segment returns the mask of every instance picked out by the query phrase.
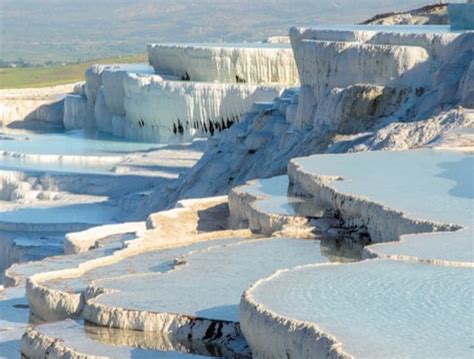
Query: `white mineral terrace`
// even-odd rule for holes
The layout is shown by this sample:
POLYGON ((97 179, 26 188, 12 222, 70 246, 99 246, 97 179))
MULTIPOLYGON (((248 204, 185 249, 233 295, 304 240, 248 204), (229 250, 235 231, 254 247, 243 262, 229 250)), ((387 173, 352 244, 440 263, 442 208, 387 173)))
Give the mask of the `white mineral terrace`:
POLYGON ((250 110, 254 102, 262 101, 270 101, 281 94, 283 90, 283 85, 257 85, 205 83, 174 81, 163 81, 160 76, 137 76, 131 75, 124 80, 125 94, 124 104, 126 111, 125 138, 160 141, 166 143, 171 141, 178 136, 185 140, 195 137, 206 137, 222 131, 240 120, 241 116, 250 110))
POLYGON ((25 90, 0 92, 0 163, 0 280, 0 357, 139 358, 223 357, 230 358, 373 358, 388 357, 471 358, 473 325, 474 162, 473 157, 474 96, 473 33, 453 30, 447 26, 329 26, 290 29, 291 47, 283 38, 267 44, 157 44, 148 46, 150 64, 95 65, 87 70, 85 83, 61 89, 25 90))
POLYGON ((95 127, 104 132, 128 139, 164 143, 186 141, 195 137, 205 137, 221 131, 239 120, 242 115, 251 109, 252 104, 257 101, 270 101, 279 95, 285 86, 298 83, 298 76, 292 51, 288 44, 260 44, 186 45, 150 45, 148 49, 150 61, 154 68, 144 64, 114 65, 95 65, 87 70, 85 85, 73 94, 66 96, 64 103, 64 126, 68 129, 95 127))
MULTIPOLYGON (((413 91, 435 91, 440 83, 448 83, 440 79, 446 75, 445 71, 435 76, 441 68, 449 68, 449 64, 465 55, 467 60, 473 56, 467 53, 474 44, 474 36, 468 32, 452 32, 448 27, 398 26, 386 29, 382 26, 365 27, 327 28, 291 28, 290 35, 302 86, 296 118, 298 123, 307 123, 314 119, 316 108, 332 95, 329 90, 344 89, 351 85, 360 84, 375 86, 388 86, 413 91)), ((466 60, 467 67, 471 61, 466 60)))
POLYGON ((365 247, 369 257, 382 257, 354 264, 312 265, 281 271, 254 284, 245 294, 241 302, 241 327, 255 357, 283 357, 283 353, 292 357, 330 356, 335 358, 392 356, 399 357, 470 357, 472 334, 471 300, 474 292, 472 242, 474 237, 472 220, 474 171, 472 155, 459 152, 426 149, 400 152, 372 152, 342 155, 320 155, 292 160, 289 166, 289 175, 297 192, 312 195, 313 199, 340 213, 347 223, 366 225, 373 241, 398 241, 365 247))
POLYGON ((383 243, 367 249, 385 256, 408 256, 443 262, 464 263, 472 263, 473 220, 472 216, 473 200, 474 164, 472 155, 449 151, 425 149, 413 151, 393 152, 371 152, 354 154, 324 155, 292 160, 289 166, 289 175, 301 190, 308 193, 318 190, 317 196, 329 206, 341 212, 342 216, 355 218, 368 227, 372 240, 385 242, 396 240, 402 235, 400 245, 383 243), (370 180, 366 177, 370 172, 370 180), (438 245, 425 245, 434 243, 438 245))
POLYGON ((236 241, 192 252, 179 258, 177 267, 168 273, 160 274, 146 274, 127 276, 121 278, 103 279, 94 283, 93 287, 105 289, 110 294, 103 294, 86 304, 84 316, 89 321, 106 326, 119 325, 127 329, 153 330, 154 327, 158 328, 160 324, 133 322, 117 323, 113 314, 108 314, 112 308, 119 307, 132 311, 146 311, 158 313, 179 313, 183 315, 214 320, 237 322, 239 318, 238 309, 239 298, 244 289, 256 280, 280 268, 285 268, 306 263, 323 262, 327 261, 319 255, 319 244, 314 241, 279 238, 277 239, 263 239, 247 241, 236 241), (163 294, 155 298, 151 293, 161 292, 163 294), (128 286, 130 282, 134 283, 133 289, 128 286), (282 258, 281 252, 288 254, 282 258))
POLYGON ((472 329, 472 297, 474 293, 473 270, 469 268, 456 268, 383 260, 374 260, 351 264, 329 265, 314 265, 277 273, 269 278, 258 282, 246 293, 241 305, 241 323, 243 331, 256 357, 284 357, 283 352, 291 357, 308 358, 316 356, 337 358, 424 357, 448 357, 467 358, 471 357, 472 329))
POLYGON ((152 44, 148 45, 148 52, 150 64, 154 67, 157 73, 168 73, 186 80, 228 83, 247 83, 251 84, 268 83, 277 83, 289 85, 297 85, 299 81, 292 50, 288 44, 266 44, 260 43, 252 44, 241 43, 243 44, 152 44))

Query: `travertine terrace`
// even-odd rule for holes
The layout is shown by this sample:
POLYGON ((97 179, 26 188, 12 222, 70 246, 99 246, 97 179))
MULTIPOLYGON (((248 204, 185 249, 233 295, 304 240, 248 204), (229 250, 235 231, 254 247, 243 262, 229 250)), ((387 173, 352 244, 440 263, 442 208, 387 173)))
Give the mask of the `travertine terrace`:
MULTIPOLYGON (((43 99, 37 90, 0 93, 0 192, 0 267, 3 286, 0 290, 0 355, 5 357, 54 358, 152 357, 309 358, 449 357, 468 358, 472 355, 473 223, 474 32, 438 25, 389 27, 352 25, 290 29, 288 38, 276 38, 265 43, 219 44, 148 44, 149 64, 95 65, 86 71, 85 82, 63 89, 48 89, 43 99), (35 106, 25 100, 34 96, 35 106)), ((469 27, 455 6, 451 12, 453 27, 469 27)))

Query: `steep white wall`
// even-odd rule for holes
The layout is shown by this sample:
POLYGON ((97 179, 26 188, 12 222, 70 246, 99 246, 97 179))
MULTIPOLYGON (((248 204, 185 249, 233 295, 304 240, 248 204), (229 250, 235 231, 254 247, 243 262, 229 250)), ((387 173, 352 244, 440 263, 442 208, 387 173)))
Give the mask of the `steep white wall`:
POLYGON ((104 65, 100 64, 95 64, 88 68, 85 73, 86 81, 84 89, 90 108, 94 109, 99 90, 103 86, 105 89, 107 94, 105 100, 110 110, 118 115, 123 115, 123 85, 122 87, 123 77, 129 72, 143 74, 153 74, 154 72, 152 68, 146 64, 108 64, 104 65))
POLYGON ((130 65, 107 68, 102 72, 102 83, 105 102, 110 111, 115 115, 121 116, 125 116, 124 99, 124 93, 123 82, 128 73, 145 74, 151 75, 155 73, 152 67, 147 65, 131 64, 130 65))
POLYGON ((112 125, 113 114, 110 110, 106 103, 105 96, 105 92, 102 86, 98 91, 96 95, 96 99, 94 108, 95 126, 98 130, 107 133, 113 133, 113 123, 112 125))
MULTIPOLYGON (((420 47, 414 47, 379 45, 365 44, 354 42, 334 42, 310 40, 302 40, 295 48, 295 55, 302 84, 313 88, 316 104, 328 90, 337 87, 343 88, 356 83, 367 83, 377 85, 387 85, 401 82, 405 85, 409 84, 412 78, 403 75, 430 58, 426 50, 420 47)), ((418 81, 423 82, 423 79, 417 76, 418 81)))
MULTIPOLYGON (((358 104, 346 96, 335 96, 335 89, 346 89, 350 86, 356 85, 388 87, 400 94, 410 92, 420 98, 412 103, 418 109, 413 109, 412 118, 426 117, 461 101, 464 106, 471 104, 469 87, 470 79, 468 69, 474 55, 474 36, 470 33, 457 33, 447 32, 448 28, 438 33, 418 31, 413 32, 401 31, 365 31, 361 25, 348 30, 337 30, 314 28, 291 28, 290 33, 296 61, 302 84, 294 124, 295 129, 310 125, 334 123, 334 113, 329 109, 335 104, 340 111, 344 106, 353 118, 358 117, 351 113, 364 106, 362 99, 358 104)), ((374 105, 382 106, 377 100, 374 105)))
POLYGON ((372 85, 361 84, 357 84, 342 88, 335 88, 328 92, 317 108, 314 116, 313 125, 321 130, 336 131, 341 134, 352 134, 369 130, 375 123, 378 118, 389 116, 399 110, 401 105, 407 102, 411 96, 416 96, 410 88, 402 89, 372 85))
POLYGON ((353 26, 352 30, 344 30, 317 28, 298 28, 294 27, 290 29, 290 37, 293 48, 297 47, 299 42, 303 40, 335 41, 350 42, 356 42, 382 45, 415 46, 424 47, 432 58, 436 58, 442 55, 447 45, 458 37, 460 33, 440 32, 429 32, 383 31, 382 27, 380 31, 368 30, 361 26, 353 26))
POLYGON ((163 81, 160 77, 150 76, 142 77, 131 74, 124 80, 126 117, 125 132, 125 137, 135 139, 144 139, 164 142, 168 142, 174 138, 189 139, 196 135, 207 135, 212 134, 228 127, 233 123, 239 121, 241 115, 249 111, 254 102, 271 100, 280 94, 283 89, 282 86, 263 86, 239 84, 229 84, 163 81))
POLYGON ((89 109, 87 102, 87 98, 85 96, 72 94, 73 95, 67 95, 64 99, 64 111, 63 124, 66 129, 81 129, 89 126, 93 121, 93 113, 89 109))
POLYGON ((165 72, 194 81, 201 81, 230 83, 243 82, 251 84, 267 83, 297 84, 299 80, 294 60, 292 49, 260 45, 260 47, 234 47, 169 45, 152 44, 148 46, 149 61, 158 73, 165 72))

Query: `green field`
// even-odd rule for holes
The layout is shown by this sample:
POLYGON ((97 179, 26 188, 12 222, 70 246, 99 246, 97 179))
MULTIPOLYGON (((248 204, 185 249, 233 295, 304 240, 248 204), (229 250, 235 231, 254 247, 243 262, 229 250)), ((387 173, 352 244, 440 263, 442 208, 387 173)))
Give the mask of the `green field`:
POLYGON ((145 54, 135 55, 115 57, 99 59, 77 64, 60 65, 48 67, 5 68, 0 69, 0 89, 19 88, 34 88, 51 86, 78 82, 83 80, 85 71, 90 65, 98 63, 104 64, 113 63, 133 63, 148 62, 146 53, 145 54))

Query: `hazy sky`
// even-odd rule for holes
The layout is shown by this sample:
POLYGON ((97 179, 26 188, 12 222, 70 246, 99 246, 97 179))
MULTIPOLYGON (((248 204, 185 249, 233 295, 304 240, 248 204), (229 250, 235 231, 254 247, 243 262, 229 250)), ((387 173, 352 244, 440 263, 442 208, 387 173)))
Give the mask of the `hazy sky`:
POLYGON ((189 41, 255 41, 272 35, 286 34, 289 27, 296 25, 354 23, 362 21, 378 13, 396 10, 406 10, 425 5, 429 0, 208 0, 0 0, 0 14, 1 26, 0 41, 0 60, 14 60, 21 57, 30 62, 84 59, 119 54, 144 52, 147 42, 189 41))

